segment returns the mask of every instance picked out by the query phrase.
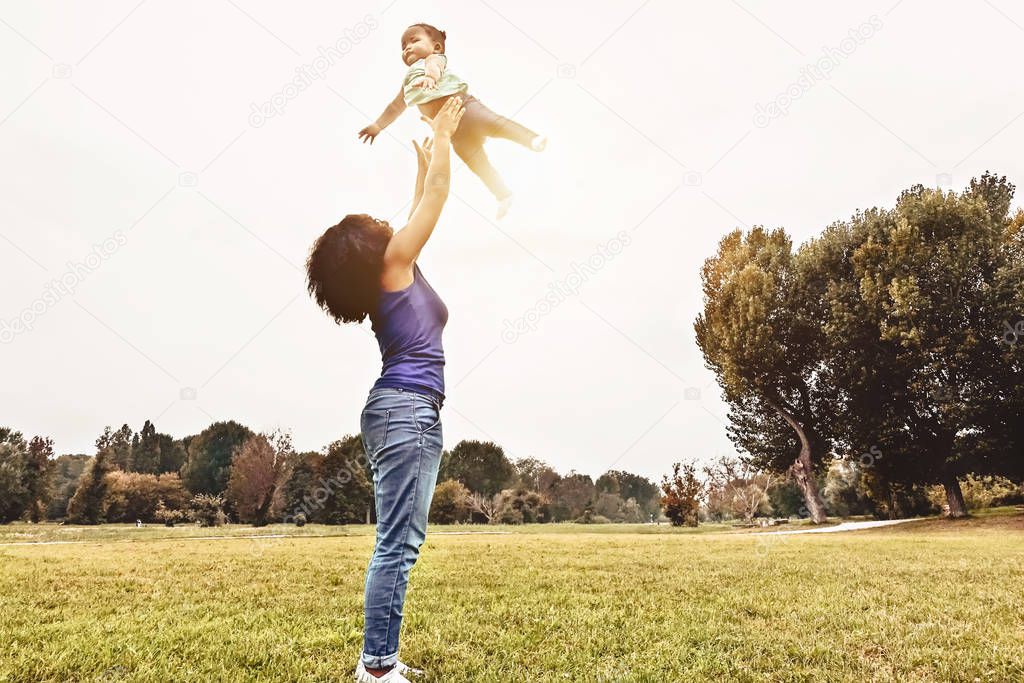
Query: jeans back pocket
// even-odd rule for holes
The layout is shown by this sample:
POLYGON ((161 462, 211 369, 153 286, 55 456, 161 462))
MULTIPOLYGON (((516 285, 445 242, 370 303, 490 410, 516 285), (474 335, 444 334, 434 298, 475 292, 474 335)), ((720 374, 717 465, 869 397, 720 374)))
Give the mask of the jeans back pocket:
POLYGON ((364 409, 361 414, 360 425, 363 444, 367 457, 372 458, 386 445, 391 410, 382 409, 364 409))

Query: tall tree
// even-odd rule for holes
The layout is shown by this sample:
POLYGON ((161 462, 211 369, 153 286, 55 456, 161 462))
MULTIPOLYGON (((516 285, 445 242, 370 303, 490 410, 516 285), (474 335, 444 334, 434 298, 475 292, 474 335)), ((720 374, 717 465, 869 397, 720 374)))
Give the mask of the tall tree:
POLYGON ((112 447, 108 446, 99 450, 80 479, 75 493, 69 501, 67 513, 70 520, 76 523, 85 524, 97 524, 104 521, 104 501, 106 497, 108 482, 106 475, 117 469, 113 463, 114 457, 112 447))
POLYGON ((131 471, 146 474, 161 474, 161 461, 160 442, 154 425, 147 419, 140 431, 133 436, 132 443, 131 471))
POLYGON ((85 454, 61 454, 53 462, 51 494, 46 515, 50 519, 56 519, 66 517, 68 504, 76 489, 81 476, 92 458, 85 454))
MULTIPOLYGON (((756 226, 745 236, 737 229, 721 240, 717 255, 706 260, 702 269, 705 308, 694 324, 698 343, 730 406, 764 424, 770 410, 775 424, 769 433, 778 434, 782 423, 790 428, 800 447, 786 468, 803 493, 810 517, 816 524, 825 520, 825 510, 817 484, 816 472, 823 469, 830 446, 828 427, 829 388, 820 382, 823 359, 823 341, 820 325, 809 307, 795 268, 791 242, 783 229, 768 231, 756 226)), ((745 425, 734 421, 730 436, 739 448, 746 450, 755 467, 779 469, 779 451, 761 449, 757 434, 735 433, 745 425)))
POLYGON ((290 469, 291 473, 283 488, 284 505, 283 514, 283 520, 287 523, 295 522, 301 514, 307 521, 314 519, 314 514, 319 508, 328 494, 327 490, 318 486, 319 473, 324 459, 324 455, 314 451, 297 454, 293 457, 294 461, 290 469))
POLYGON ((231 462, 229 479, 225 495, 237 512, 239 521, 257 526, 265 526, 283 507, 283 487, 289 475, 289 470, 294 454, 289 434, 278 432, 270 436, 258 434, 247 439, 236 451, 231 462))
POLYGON ((938 483, 944 486, 951 517, 967 515, 958 478, 971 471, 999 469, 999 448, 983 437, 998 430, 998 425, 1021 417, 1020 404, 1013 405, 1013 386, 1020 385, 1020 356, 1001 342, 1001 323, 1024 308, 1024 290, 1011 280, 1020 274, 1020 250, 1015 250, 1013 224, 1008 212, 1014 186, 986 173, 961 194, 915 187, 903 192, 892 210, 874 209, 856 214, 849 222, 834 225, 807 247, 806 270, 817 274, 824 330, 829 341, 828 368, 832 383, 842 388, 834 405, 844 418, 837 421, 843 444, 855 454, 872 447, 881 453, 871 478, 891 488, 891 484, 938 483))
POLYGON ((194 494, 221 495, 226 488, 230 472, 231 459, 234 451, 254 434, 250 429, 234 421, 220 421, 212 424, 189 441, 187 459, 182 471, 182 479, 187 489, 194 494))
POLYGON ((551 514, 555 521, 573 520, 582 516, 591 506, 596 496, 596 489, 591 476, 573 471, 571 471, 555 484, 550 495, 551 503, 550 508, 551 514))
POLYGON ((347 524, 364 522, 373 506, 373 491, 371 482, 366 477, 364 466, 366 460, 360 436, 356 435, 345 437, 329 445, 318 473, 317 487, 322 487, 326 495, 315 519, 330 524, 347 524))
POLYGON ((5 523, 19 519, 24 513, 29 502, 30 494, 26 486, 26 473, 28 456, 28 446, 22 434, 10 428, 2 427, 0 431, 0 522, 5 523))
POLYGON ((25 467, 24 481, 27 498, 27 513, 30 520, 35 523, 40 521, 46 517, 47 504, 52 494, 53 456, 53 440, 47 437, 34 436, 28 445, 25 467))
POLYGON ((187 446, 184 440, 177 440, 167 434, 157 432, 156 436, 159 452, 159 462, 157 473, 161 474, 166 473, 180 473, 180 472, 187 460, 187 446))
POLYGON ((106 450, 109 454, 109 465, 127 471, 131 471, 132 449, 134 434, 129 425, 125 424, 116 431, 112 431, 110 426, 106 426, 103 432, 97 439, 95 443, 97 451, 106 450))

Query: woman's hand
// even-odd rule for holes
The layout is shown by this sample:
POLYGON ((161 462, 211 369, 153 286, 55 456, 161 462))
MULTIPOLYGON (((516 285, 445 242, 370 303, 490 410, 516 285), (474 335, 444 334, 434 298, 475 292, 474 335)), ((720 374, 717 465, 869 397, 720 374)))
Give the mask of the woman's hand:
POLYGON ((423 140, 422 145, 417 143, 415 140, 412 141, 417 153, 418 165, 418 169, 421 173, 425 173, 431 159, 433 140, 428 137, 423 140))
POLYGON ((442 137, 450 139, 457 129, 465 110, 461 97, 455 96, 448 99, 434 118, 431 119, 424 115, 420 118, 429 124, 433 130, 435 138, 442 137))

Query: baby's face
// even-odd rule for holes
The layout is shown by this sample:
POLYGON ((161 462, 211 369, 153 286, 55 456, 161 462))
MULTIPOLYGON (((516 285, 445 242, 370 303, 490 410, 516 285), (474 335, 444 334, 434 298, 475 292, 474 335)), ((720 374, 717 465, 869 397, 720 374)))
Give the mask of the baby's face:
POLYGON ((440 50, 438 45, 431 40, 428 34, 424 29, 417 27, 411 27, 402 34, 402 57, 404 62, 407 66, 440 50))

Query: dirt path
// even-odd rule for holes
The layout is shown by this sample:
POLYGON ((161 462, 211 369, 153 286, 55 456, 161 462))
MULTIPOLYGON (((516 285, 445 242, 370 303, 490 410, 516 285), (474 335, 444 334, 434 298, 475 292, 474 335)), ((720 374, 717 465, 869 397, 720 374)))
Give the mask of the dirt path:
POLYGON ((761 532, 762 534, 773 535, 784 535, 818 533, 827 533, 849 531, 853 531, 861 529, 889 526, 917 520, 917 518, 908 518, 906 519, 861 521, 849 522, 844 522, 837 525, 819 528, 765 532, 761 532))

